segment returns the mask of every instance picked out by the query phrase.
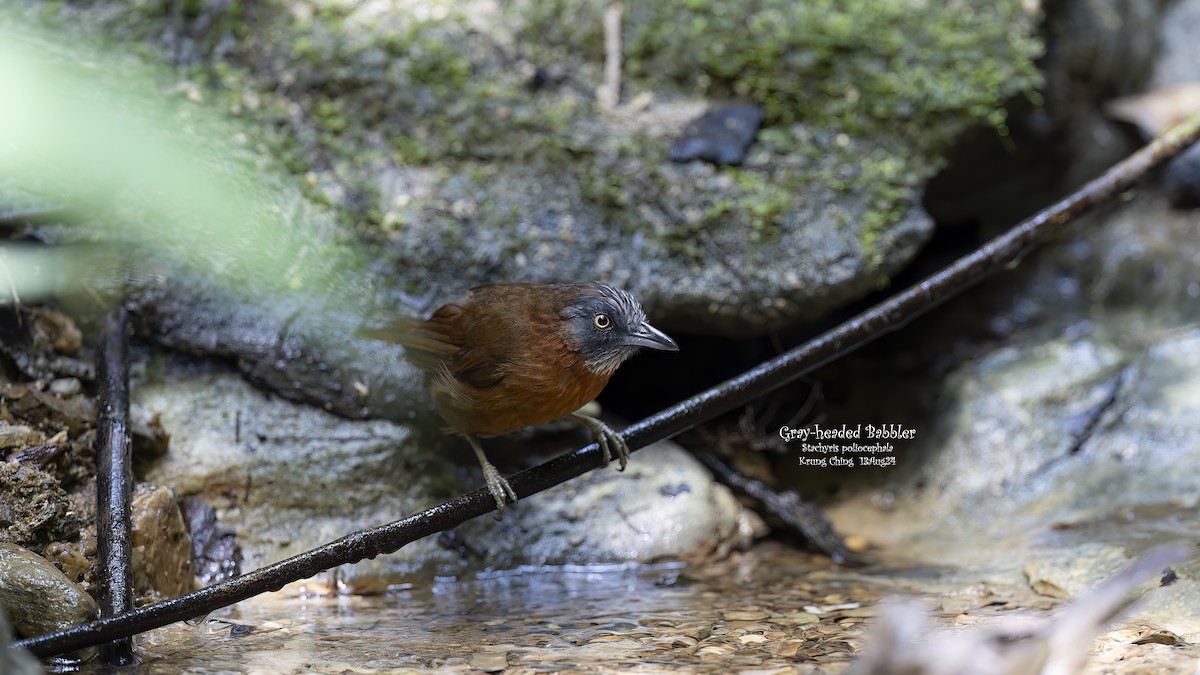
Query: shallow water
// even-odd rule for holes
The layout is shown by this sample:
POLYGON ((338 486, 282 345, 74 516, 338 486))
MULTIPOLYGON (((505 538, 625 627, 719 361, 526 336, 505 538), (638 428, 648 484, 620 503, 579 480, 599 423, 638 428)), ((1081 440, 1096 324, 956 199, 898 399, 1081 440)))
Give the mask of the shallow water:
MULTIPOLYGON (((689 672, 838 673, 862 647, 882 596, 904 595, 928 608, 939 630, 968 631, 990 622, 1043 617, 1061 601, 1036 594, 1019 577, 974 569, 934 566, 839 568, 828 559, 777 545, 766 545, 719 563, 692 567, 677 563, 540 568, 481 574, 466 580, 435 579, 372 596, 305 597, 293 591, 267 595, 215 613, 194 625, 176 624, 139 637, 140 673, 213 675, 220 674, 434 672, 689 672)), ((1158 629, 1140 623, 1114 624, 1100 642, 1079 645, 1092 652, 1096 669, 1116 663, 1160 667, 1194 661, 1200 650, 1189 645, 1135 644, 1158 629)), ((85 673, 106 672, 94 662, 80 669, 85 673)))
MULTIPOLYGON (((718 565, 691 568, 675 563, 636 566, 610 565, 532 569, 486 574, 467 580, 438 580, 377 596, 297 597, 282 593, 251 600, 213 614, 197 625, 176 624, 140 638, 141 673, 306 673, 381 672, 410 669, 456 672, 511 670, 515 672, 622 669, 725 672, 732 667, 781 668, 787 671, 799 661, 819 658, 826 663, 844 662, 852 650, 866 604, 879 596, 860 582, 839 581, 835 567, 823 558, 780 548, 744 555, 718 565)), ((81 672, 103 672, 93 663, 81 672)))

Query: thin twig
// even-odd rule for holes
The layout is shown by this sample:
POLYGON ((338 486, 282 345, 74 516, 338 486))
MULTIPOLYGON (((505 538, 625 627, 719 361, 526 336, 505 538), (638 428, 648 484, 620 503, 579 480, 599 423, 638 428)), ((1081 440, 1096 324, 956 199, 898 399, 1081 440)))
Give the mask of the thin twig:
MULTIPOLYGON (((132 490, 131 443, 129 415, 128 318, 125 308, 121 307, 106 314, 101 330, 98 348, 99 407, 96 446, 98 513, 97 518, 99 603, 102 619, 110 619, 129 612, 133 606, 131 554, 131 494, 132 490)), ((121 636, 101 646, 101 660, 108 665, 125 666, 134 663, 131 637, 121 636)))
POLYGON ((605 6, 603 16, 603 29, 605 48, 605 64, 602 84, 597 88, 596 97, 599 106, 605 110, 615 109, 620 101, 622 71, 621 21, 624 5, 620 0, 611 0, 605 6))
POLYGON ((736 471, 715 454, 705 451, 697 451, 692 454, 711 471, 719 482, 758 501, 763 510, 781 520, 790 530, 798 533, 810 544, 839 564, 857 565, 861 563, 848 548, 818 507, 804 500, 794 491, 780 491, 736 471))
MULTIPOLYGON (((812 340, 719 385, 676 404, 627 428, 621 434, 632 451, 669 437, 755 399, 903 325, 1021 258, 1031 247, 1060 233, 1068 222, 1095 205, 1134 186, 1147 171, 1192 144, 1200 135, 1200 114, 1196 114, 1071 194, 932 276, 812 340)), ((374 529, 357 532, 315 549, 249 573, 176 598, 70 629, 12 643, 44 657, 109 641, 198 616, 312 576, 324 570, 393 552, 412 541, 449 529, 495 510, 495 501, 484 488, 406 518, 374 529)), ((512 476, 510 483, 519 497, 523 499, 602 465, 599 446, 595 443, 512 476)))

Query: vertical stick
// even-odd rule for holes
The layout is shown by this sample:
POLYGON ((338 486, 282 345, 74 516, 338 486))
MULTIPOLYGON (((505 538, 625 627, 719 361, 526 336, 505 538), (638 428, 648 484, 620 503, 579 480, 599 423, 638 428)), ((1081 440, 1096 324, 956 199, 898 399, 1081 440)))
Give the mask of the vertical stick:
POLYGON ((622 74, 621 22, 624 5, 620 0, 608 2, 604 9, 603 24, 605 47, 605 64, 602 84, 597 89, 596 96, 600 107, 605 110, 612 110, 619 105, 622 74))
MULTIPOLYGON (((123 306, 109 312, 103 320, 98 345, 98 365, 97 370, 99 406, 96 448, 98 509, 98 566, 97 573, 101 618, 110 618, 126 613, 133 608, 131 557, 131 494, 132 480, 129 417, 127 313, 123 306)), ((100 646, 101 661, 110 665, 129 665, 135 662, 131 638, 121 638, 100 646)))

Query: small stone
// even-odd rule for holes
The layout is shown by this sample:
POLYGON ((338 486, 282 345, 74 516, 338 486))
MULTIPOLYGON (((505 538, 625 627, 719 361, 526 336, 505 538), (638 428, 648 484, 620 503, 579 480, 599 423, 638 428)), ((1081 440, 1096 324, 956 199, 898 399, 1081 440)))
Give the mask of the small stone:
POLYGON ((499 672, 508 668, 508 651, 500 652, 482 652, 472 655, 469 660, 469 663, 472 668, 486 672, 499 672))
POLYGON ((772 650, 772 654, 777 657, 786 658, 794 658, 806 641, 802 639, 787 639, 779 643, 779 645, 772 650))
POLYGON ((44 436, 30 427, 19 425, 12 425, 0 420, 0 450, 16 447, 21 447, 41 444, 44 440, 44 436))
POLYGON ((854 553, 861 553, 866 551, 870 545, 866 537, 859 535, 851 535, 844 538, 844 544, 848 550, 854 553))
POLYGON ((38 331, 48 338, 56 351, 65 355, 75 355, 82 346, 82 334, 71 318, 61 312, 43 307, 34 310, 35 324, 38 331))
POLYGON ((733 651, 730 647, 723 645, 707 645, 700 648, 696 653, 701 656, 709 655, 716 656, 724 656, 729 654, 733 651))
POLYGON ((820 618, 817 614, 810 612, 795 612, 775 621, 785 625, 800 625, 815 624, 820 622, 820 618))
POLYGON ((182 504, 182 511, 187 522, 192 545, 193 564, 196 576, 202 585, 209 585, 239 575, 243 557, 234 530, 218 523, 215 508, 194 497, 186 497, 182 504))
POLYGON ((669 150, 668 157, 671 161, 681 163, 699 159, 719 165, 739 165, 744 161, 746 152, 752 143, 763 120, 763 111, 756 105, 743 104, 727 106, 710 110, 688 124, 669 150))
POLYGON ((85 590, 90 590, 90 584, 87 579, 91 572, 93 564, 86 549, 90 548, 91 556, 95 557, 95 535, 89 530, 81 534, 81 542, 53 542, 45 548, 44 555, 47 560, 63 571, 68 578, 77 583, 85 590))
POLYGON ((768 613, 760 609, 754 608, 748 608, 748 609, 728 611, 724 613, 722 618, 726 621, 756 621, 768 618, 768 613))
POLYGON ((136 487, 132 498, 131 543, 133 551, 135 592, 150 598, 174 597, 192 590, 194 583, 194 565, 192 539, 174 493, 168 488, 140 482, 136 487))
POLYGON ((854 618, 873 617, 879 614, 879 607, 876 605, 872 605, 846 609, 839 611, 838 616, 846 618, 854 618))
POLYGON ((61 397, 73 396, 79 393, 82 389, 81 381, 76 378, 70 377, 53 380, 49 386, 50 392, 61 397))

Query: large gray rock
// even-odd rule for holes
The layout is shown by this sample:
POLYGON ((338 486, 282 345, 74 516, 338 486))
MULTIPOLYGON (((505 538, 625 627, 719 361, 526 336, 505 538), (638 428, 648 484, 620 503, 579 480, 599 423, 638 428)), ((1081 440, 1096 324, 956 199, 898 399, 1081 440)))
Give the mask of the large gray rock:
MULTIPOLYGON (((176 46, 170 55, 183 61, 221 61, 228 98, 187 87, 186 94, 243 115, 248 142, 233 152, 212 148, 222 164, 264 162, 244 151, 258 143, 305 179, 308 195, 298 204, 288 190, 270 186, 252 216, 313 218, 312 199, 325 203, 372 240, 383 304, 395 308, 399 291, 418 289, 441 301, 476 283, 499 280, 605 280, 628 287, 668 329, 739 336, 759 334, 820 315, 876 289, 907 264, 931 233, 932 223, 919 206, 920 193, 955 138, 970 126, 1002 124, 1004 100, 1037 84, 1034 60, 1041 52, 1035 15, 1016 0, 967 2, 970 11, 922 2, 851 6, 771 0, 740 5, 632 5, 624 18, 625 103, 610 111, 592 103, 602 66, 598 2, 578 1, 554 5, 481 1, 435 9, 352 5, 337 13, 265 8, 255 14, 256 38, 239 31, 241 9, 222 3, 198 7, 194 21, 153 23, 137 3, 104 7, 56 6, 49 12, 82 31, 176 46), (672 139, 709 105, 732 99, 747 100, 764 108, 767 126, 741 168, 671 163, 666 154, 672 139)), ((163 213, 141 207, 136 190, 125 186, 119 196, 126 233, 143 229, 130 221, 149 220, 142 243, 189 256, 189 267, 231 273, 229 252, 195 245, 216 224, 190 213, 171 219, 183 228, 159 228, 163 213)), ((268 239, 236 226, 219 239, 321 263, 329 241, 307 239, 305 227, 268 239)), ((251 179, 226 192, 255 194, 251 179)), ((197 105, 180 113, 193 125, 197 105)), ((200 133, 224 130, 195 122, 200 133)))
POLYGON ((471 3, 432 10, 371 5, 330 12, 265 8, 255 13, 256 37, 245 35, 238 6, 220 3, 198 7, 193 21, 150 22, 138 3, 91 7, 55 5, 36 18, 69 24, 77 55, 64 48, 60 64, 97 63, 74 88, 108 91, 113 111, 95 104, 78 124, 59 124, 108 139, 132 122, 130 147, 154 137, 196 163, 148 165, 161 159, 155 147, 133 168, 106 161, 116 188, 58 184, 56 174, 28 179, 59 202, 100 191, 87 205, 87 228, 37 225, 37 235, 50 242, 117 241, 138 261, 132 279, 115 272, 112 259, 79 261, 71 270, 97 270, 85 287, 129 293, 140 331, 173 348, 233 359, 256 383, 347 416, 406 420, 413 410, 427 410, 419 382, 391 348, 353 339, 354 329, 394 313, 421 313, 481 282, 604 279, 630 289, 667 330, 735 336, 757 335, 824 314, 886 284, 928 240, 933 224, 918 203, 925 180, 937 169, 948 146, 969 126, 1001 123, 1003 101, 1036 84, 1036 17, 1015 0, 970 2, 970 12, 917 1, 877 7, 774 1, 720 9, 695 5, 631 6, 625 20, 625 103, 612 110, 593 105, 591 90, 601 71, 596 3, 471 3), (672 139, 707 107, 732 98, 761 105, 768 123, 740 168, 671 163, 666 153, 672 139), (160 88, 132 88, 160 73, 121 54, 88 54, 87 35, 100 32, 117 41, 151 40, 183 63, 219 61, 220 95, 188 81, 163 98, 160 88), (150 94, 155 105, 133 103, 150 94))
MULTIPOLYGON (((1083 218, 1067 240, 1024 261, 1019 273, 975 292, 970 304, 989 313, 983 321, 953 304, 920 326, 923 335, 960 335, 952 349, 929 339, 916 339, 917 349, 973 355, 920 395, 935 402, 932 417, 918 423, 918 438, 897 448, 898 469, 865 481, 829 511, 842 532, 854 532, 924 560, 958 561, 1010 575, 1020 572, 1019 562, 1042 556, 1062 559, 1099 540, 1136 552, 1149 543, 1172 538, 1192 527, 1200 469, 1200 329, 1200 286, 1195 279, 1200 253, 1200 211, 1174 209, 1166 189, 1151 183, 1130 200, 1083 218), (991 334, 967 348, 967 328, 987 323, 991 334), (1011 553, 998 559, 993 553, 1001 542, 1011 553)), ((1197 43, 1170 37, 1200 6, 1195 1, 1177 4, 1164 23, 1165 47, 1148 88, 1175 83, 1173 74, 1200 58, 1197 43)), ((1172 619, 1189 634, 1200 630, 1200 615, 1176 611, 1172 619)), ((906 401, 893 401, 892 410, 911 410, 906 401)), ((1194 584, 1179 592, 1195 598, 1194 584)))
POLYGON ((870 491, 833 508, 834 523, 891 544, 962 552, 962 542, 978 537, 992 540, 1043 532, 1056 523, 1103 521, 1116 509, 1132 510, 1173 504, 1185 507, 1195 499, 1191 486, 1200 476, 1189 468, 1192 457, 1200 456, 1200 378, 1189 374, 1200 353, 1200 330, 1173 335, 1142 353, 1131 353, 1094 336, 1023 341, 961 368, 944 384, 939 415, 933 427, 920 428, 915 442, 901 445, 897 457, 902 468, 870 491), (890 496, 885 511, 869 505, 882 492, 890 496))
MULTIPOLYGON (((939 577, 984 584, 1025 583, 1035 592, 1058 600, 1074 596, 1126 560, 1159 543, 1180 539, 1190 544, 1196 526, 1197 484, 1200 474, 1200 283, 1196 282, 1200 252, 1200 211, 1173 208, 1168 187, 1150 180, 1130 200, 1107 206, 1080 221, 1061 243, 1023 259, 1019 269, 912 325, 911 339, 892 345, 892 362, 910 363, 911 380, 893 377, 884 386, 885 409, 839 409, 849 422, 899 418, 918 431, 915 440, 895 444, 898 467, 867 476, 860 470, 828 512, 841 533, 864 535, 887 555, 939 566, 939 577)), ((1200 14, 1200 1, 1175 3, 1163 19, 1162 51, 1152 77, 1146 68, 1139 86, 1149 90, 1174 83, 1200 59, 1200 44, 1178 34, 1200 14)), ((1150 593, 1139 614, 1190 641, 1200 636, 1199 585, 1187 573, 1194 561, 1179 566, 1181 581, 1150 593)))

